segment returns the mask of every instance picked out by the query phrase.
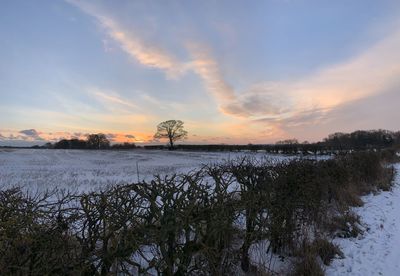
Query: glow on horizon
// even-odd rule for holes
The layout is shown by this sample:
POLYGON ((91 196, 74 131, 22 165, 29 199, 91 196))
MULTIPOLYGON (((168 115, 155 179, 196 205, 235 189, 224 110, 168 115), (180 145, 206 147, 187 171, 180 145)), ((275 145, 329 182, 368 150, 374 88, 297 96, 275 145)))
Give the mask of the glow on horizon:
POLYGON ((72 137, 83 138, 88 133, 105 133, 114 142, 152 143, 156 125, 163 120, 182 119, 189 134, 188 143, 269 143, 277 140, 296 137, 301 140, 316 141, 333 132, 379 128, 396 129, 400 110, 393 104, 400 99, 400 23, 397 19, 400 11, 400 5, 395 1, 356 1, 345 6, 340 2, 325 4, 313 1, 269 1, 249 4, 227 1, 201 3, 122 1, 117 4, 105 1, 68 0, 56 2, 46 0, 34 6, 23 1, 7 2, 0 13, 0 30, 3 46, 0 56, 4 61, 0 66, 0 94, 3 100, 0 104, 0 144, 38 143, 72 137))

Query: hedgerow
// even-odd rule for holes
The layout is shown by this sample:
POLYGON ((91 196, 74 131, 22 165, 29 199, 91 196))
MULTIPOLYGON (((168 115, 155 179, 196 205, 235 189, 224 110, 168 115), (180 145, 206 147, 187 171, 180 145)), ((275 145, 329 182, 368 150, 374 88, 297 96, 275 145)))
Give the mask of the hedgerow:
POLYGON ((391 152, 358 152, 320 161, 300 159, 278 163, 244 158, 220 164, 209 165, 189 173, 169 176, 155 176, 153 180, 111 187, 101 191, 79 194, 63 193, 56 191, 37 195, 33 195, 18 188, 0 191, 0 274, 39 275, 57 274, 68 275, 84 274, 89 275, 132 274, 186 275, 229 275, 239 271, 250 272, 265 271, 253 264, 250 254, 251 246, 261 241, 268 241, 268 247, 264 254, 279 254, 289 256, 294 260, 294 274, 301 275, 311 270, 321 272, 320 262, 329 264, 334 255, 340 254, 340 250, 328 241, 326 237, 358 235, 357 220, 351 213, 351 207, 362 205, 361 196, 367 193, 390 189, 394 172, 388 161, 394 160, 391 152))

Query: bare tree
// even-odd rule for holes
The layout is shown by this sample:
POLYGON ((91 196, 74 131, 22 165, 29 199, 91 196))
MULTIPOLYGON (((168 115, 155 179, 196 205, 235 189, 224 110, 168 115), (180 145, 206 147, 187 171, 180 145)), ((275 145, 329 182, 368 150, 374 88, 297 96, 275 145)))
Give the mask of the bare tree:
POLYGON ((87 143, 87 147, 90 149, 102 149, 109 148, 110 144, 110 142, 106 137, 104 134, 100 133, 98 134, 92 134, 88 135, 86 143, 87 143))
POLYGON ((174 148, 174 144, 176 141, 185 139, 187 136, 187 131, 184 130, 183 126, 184 122, 180 120, 169 120, 159 124, 157 127, 157 131, 155 135, 154 134, 154 138, 158 139, 167 138, 169 142, 168 144, 170 149, 172 150, 174 148))

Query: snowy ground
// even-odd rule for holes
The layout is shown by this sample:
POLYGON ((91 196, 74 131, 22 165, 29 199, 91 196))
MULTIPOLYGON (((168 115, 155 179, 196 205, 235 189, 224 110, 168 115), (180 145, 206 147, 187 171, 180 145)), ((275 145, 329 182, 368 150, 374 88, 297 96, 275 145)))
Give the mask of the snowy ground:
POLYGON ((195 152, 143 150, 115 151, 56 150, 31 149, 0 149, 0 189, 15 186, 23 186, 32 191, 50 189, 55 187, 81 191, 93 190, 109 185, 128 183, 150 178, 155 174, 168 175, 178 172, 186 172, 206 164, 214 163, 236 158, 246 155, 260 159, 268 157, 280 160, 287 158, 282 156, 272 156, 265 153, 237 152, 195 152))
POLYGON ((369 195, 363 198, 366 204, 363 207, 354 209, 360 215, 365 228, 364 234, 360 237, 352 239, 336 239, 335 242, 341 247, 345 257, 344 259, 336 259, 326 270, 326 275, 330 276, 337 275, 353 275, 366 276, 373 275, 396 276, 400 275, 400 164, 396 164, 396 169, 397 173, 393 190, 389 192, 383 192, 377 195, 369 195))

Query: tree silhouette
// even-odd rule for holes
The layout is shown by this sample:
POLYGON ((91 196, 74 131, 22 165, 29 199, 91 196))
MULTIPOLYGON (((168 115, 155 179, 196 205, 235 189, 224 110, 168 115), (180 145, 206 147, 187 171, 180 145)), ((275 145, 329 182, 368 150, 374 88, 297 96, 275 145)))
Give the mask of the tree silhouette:
POLYGON ((154 138, 159 139, 168 139, 168 145, 170 150, 174 149, 174 144, 176 141, 185 139, 187 136, 187 131, 184 130, 183 126, 184 122, 180 120, 169 120, 159 124, 157 127, 157 131, 155 135, 154 134, 154 138))
POLYGON ((87 140, 87 147, 90 149, 102 149, 109 148, 110 144, 110 142, 106 137, 104 134, 100 133, 98 134, 92 134, 88 135, 87 140))

